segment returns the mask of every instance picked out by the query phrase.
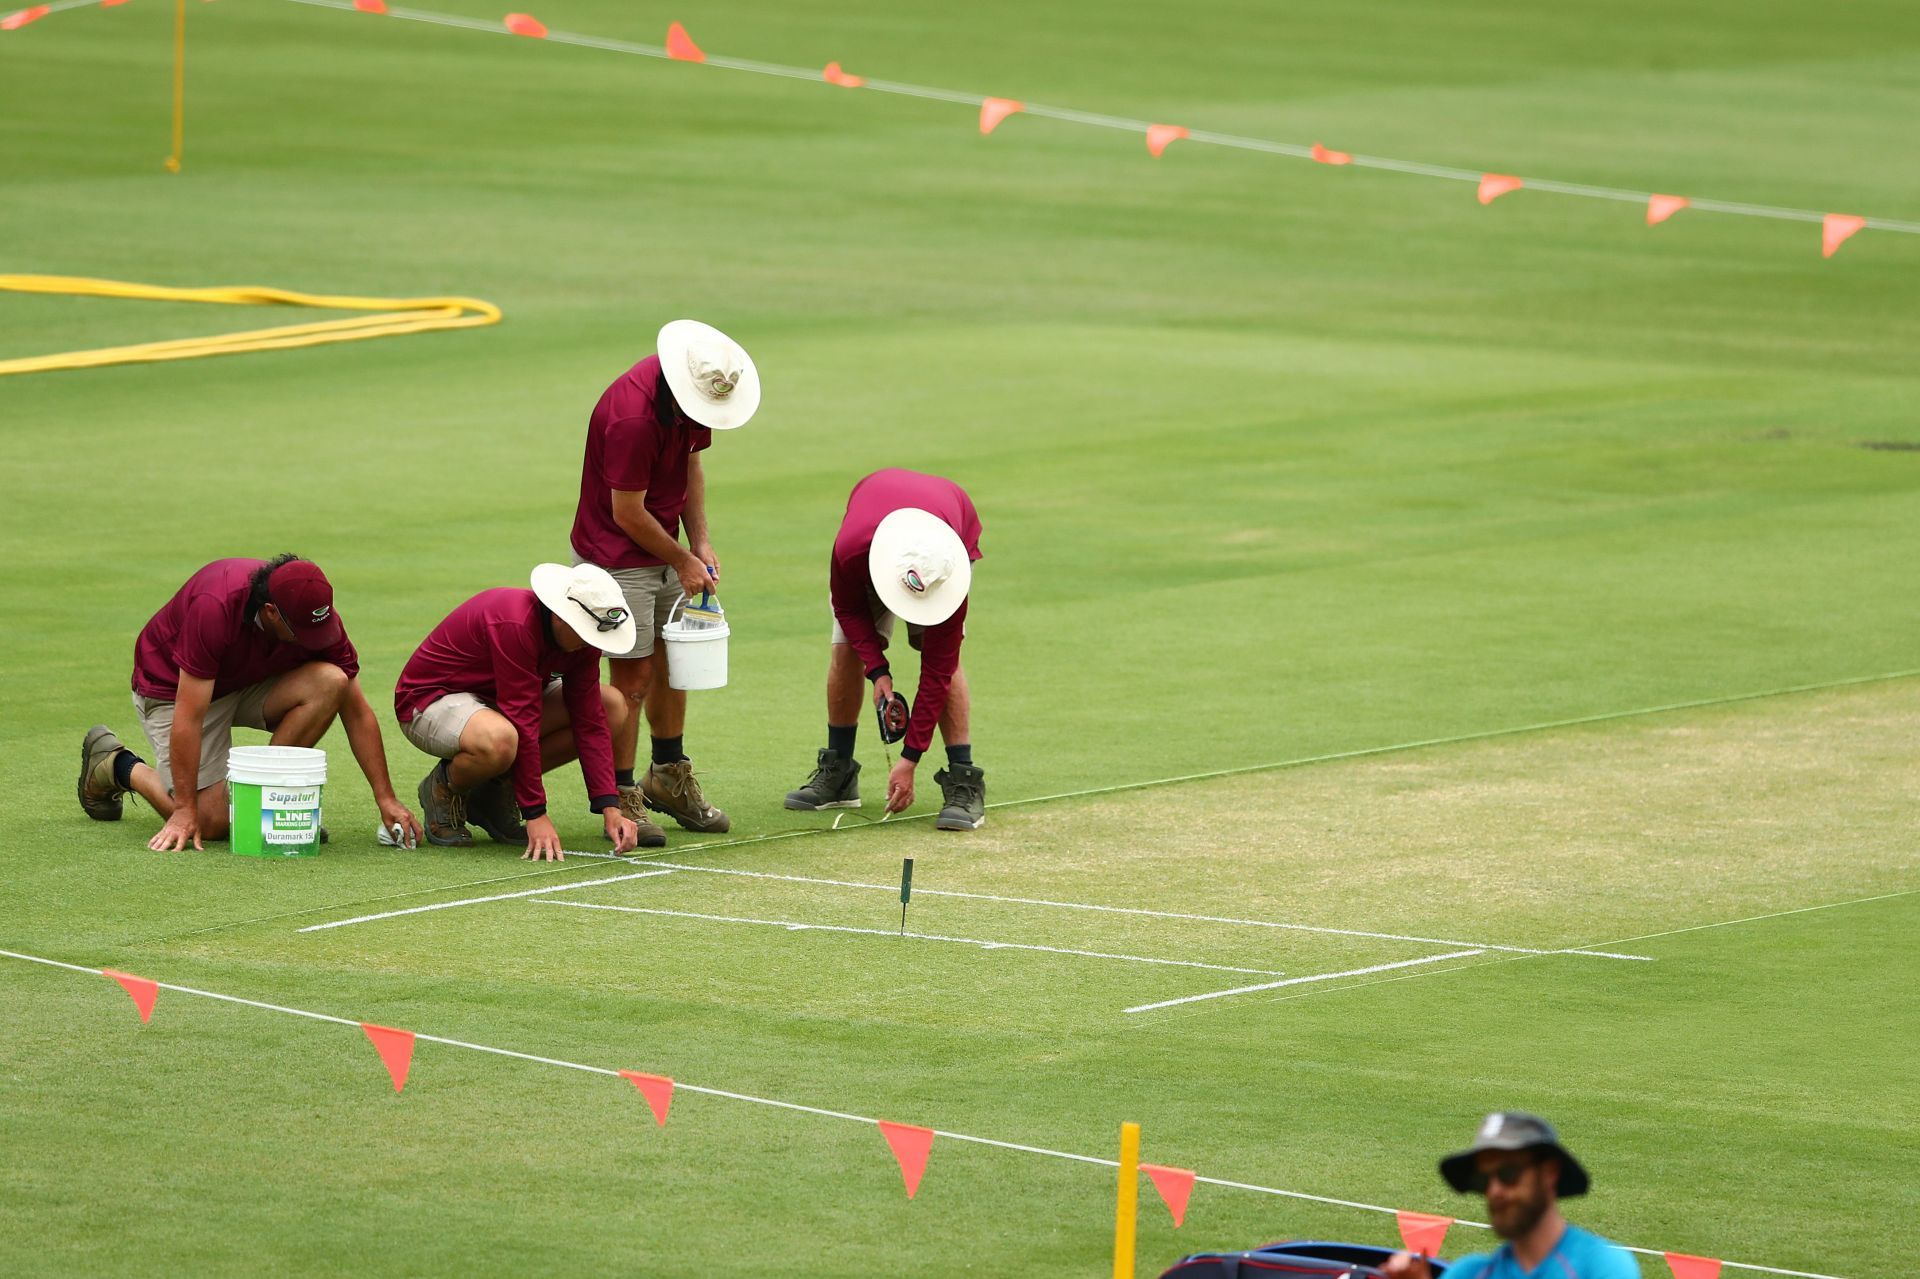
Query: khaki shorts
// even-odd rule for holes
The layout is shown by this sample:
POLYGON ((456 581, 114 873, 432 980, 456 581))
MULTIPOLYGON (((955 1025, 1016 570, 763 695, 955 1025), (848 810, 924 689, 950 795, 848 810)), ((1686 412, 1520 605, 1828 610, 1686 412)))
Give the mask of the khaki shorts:
MULTIPOLYGON (((461 735, 472 716, 481 709, 496 709, 471 693, 455 693, 440 698, 419 711, 412 720, 401 724, 403 735, 423 752, 441 759, 453 759, 459 752, 461 735)), ((557 708, 564 710, 563 686, 558 680, 548 683, 543 696, 543 715, 550 718, 557 708)))
POLYGON ((673 609, 683 594, 678 574, 668 565, 607 570, 621 589, 629 612, 636 621, 636 637, 634 647, 625 654, 607 654, 612 658, 623 660, 645 658, 653 653, 656 640, 673 609))
MULTIPOLYGON (((196 787, 201 791, 227 780, 232 729, 236 726, 267 730, 263 707, 279 677, 273 677, 211 701, 202 724, 201 755, 196 787)), ((131 700, 155 755, 152 764, 172 794, 173 784, 170 750, 175 704, 135 694, 131 700)))

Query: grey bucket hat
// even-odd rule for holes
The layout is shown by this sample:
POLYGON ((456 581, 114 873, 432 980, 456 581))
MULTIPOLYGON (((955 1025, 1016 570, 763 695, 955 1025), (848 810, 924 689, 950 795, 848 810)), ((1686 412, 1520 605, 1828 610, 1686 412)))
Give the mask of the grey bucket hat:
POLYGON ((1555 1193, 1561 1198, 1585 1194, 1589 1188, 1589 1177, 1583 1167, 1561 1143, 1553 1127, 1542 1118, 1525 1112, 1494 1112, 1483 1120, 1470 1147, 1440 1160, 1439 1171, 1456 1192, 1466 1193, 1473 1189, 1472 1182, 1476 1172, 1476 1156, 1483 1151, 1528 1151, 1552 1156, 1560 1164, 1555 1193))

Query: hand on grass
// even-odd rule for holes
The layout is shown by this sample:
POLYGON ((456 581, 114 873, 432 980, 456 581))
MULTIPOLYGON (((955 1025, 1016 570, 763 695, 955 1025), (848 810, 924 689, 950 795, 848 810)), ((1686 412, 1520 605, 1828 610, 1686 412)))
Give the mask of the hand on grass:
POLYGON ((526 850, 522 855, 522 860, 545 861, 564 861, 564 854, 557 831, 549 817, 542 815, 527 822, 528 844, 526 850))
POLYGON ((637 823, 623 816, 618 806, 610 806, 602 811, 607 837, 613 841, 615 855, 622 855, 637 848, 637 823))
POLYGON ((916 761, 903 758, 894 764, 888 778, 886 808, 887 813, 895 813, 903 811, 912 805, 915 797, 914 780, 916 761))
POLYGON ((423 835, 422 828, 413 813, 393 795, 376 801, 382 827, 390 832, 397 826, 401 831, 400 847, 416 848, 423 835))
POLYGON ((197 826, 197 813, 193 801, 178 804, 163 827, 149 841, 149 848, 156 851, 184 851, 190 842, 195 851, 202 850, 202 843, 197 826))

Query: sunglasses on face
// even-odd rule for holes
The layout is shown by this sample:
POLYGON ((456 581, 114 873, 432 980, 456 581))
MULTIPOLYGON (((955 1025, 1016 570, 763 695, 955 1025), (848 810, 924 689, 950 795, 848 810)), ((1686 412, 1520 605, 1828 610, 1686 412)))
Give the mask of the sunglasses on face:
POLYGON ((581 607, 594 621, 599 632, 606 632, 619 629, 625 622, 628 616, 627 610, 618 606, 608 609, 604 613, 597 611, 590 605, 574 596, 569 595, 568 599, 581 607))
POLYGON ((1517 1184, 1524 1174, 1536 1165, 1533 1161, 1515 1161, 1499 1164, 1489 1172, 1476 1170, 1468 1177, 1468 1190, 1475 1193, 1485 1193, 1492 1182, 1496 1181, 1503 1187, 1511 1187, 1517 1184))

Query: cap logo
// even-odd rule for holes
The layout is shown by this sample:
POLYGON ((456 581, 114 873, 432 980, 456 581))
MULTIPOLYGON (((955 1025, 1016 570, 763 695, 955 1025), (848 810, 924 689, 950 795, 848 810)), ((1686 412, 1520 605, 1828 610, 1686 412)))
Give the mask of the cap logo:
POLYGON ((1498 1135, 1504 1126, 1506 1117, 1504 1113, 1497 1112, 1487 1116, 1483 1124, 1479 1135, 1480 1139, 1489 1139, 1498 1135))
POLYGON ((728 399, 735 389, 742 375, 742 370, 728 368, 719 362, 704 358, 693 350, 689 350, 687 356, 688 371, 697 391, 710 400, 721 401, 728 399))
POLYGON ((927 588, 924 582, 916 570, 908 569, 901 579, 904 586, 915 594, 924 594, 927 588))
POLYGON ((311 614, 311 618, 314 623, 324 622, 329 616, 331 612, 331 606, 327 605, 313 610, 311 614))

